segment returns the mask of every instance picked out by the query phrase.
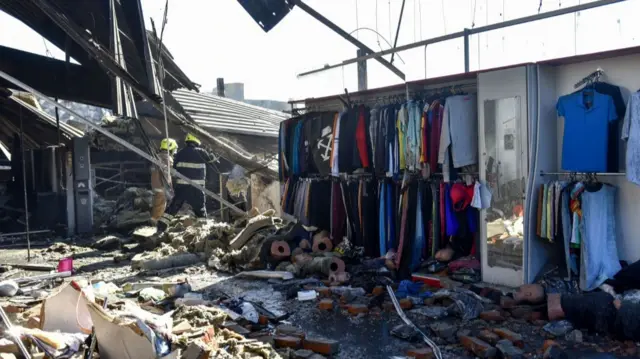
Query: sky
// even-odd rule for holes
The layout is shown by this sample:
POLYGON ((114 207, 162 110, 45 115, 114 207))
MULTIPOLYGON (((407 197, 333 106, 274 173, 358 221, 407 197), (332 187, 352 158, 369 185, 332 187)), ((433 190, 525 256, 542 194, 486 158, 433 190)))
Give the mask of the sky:
MULTIPOLYGON (((168 19, 163 40, 178 64, 191 80, 202 85, 201 91, 210 92, 215 88, 216 78, 223 77, 226 83, 241 82, 245 83, 245 98, 281 100, 299 99, 343 93, 346 87, 351 93, 357 90, 356 64, 299 78, 299 73, 355 57, 357 48, 301 10, 296 8, 268 33, 264 32, 235 0, 169 0, 168 19)), ((492 68, 506 65, 595 52, 640 45, 640 22, 636 19, 640 11, 640 0, 628 0, 621 3, 472 36, 470 40, 470 58, 471 70, 492 68)), ((400 45, 476 27, 588 2, 584 0, 407 0, 398 39, 400 45)), ((402 0, 304 0, 307 4, 375 50, 388 49, 395 36, 402 0)), ((407 81, 464 72, 463 43, 462 38, 399 53, 393 63, 407 75, 407 81)), ((25 25, 0 11, 0 45, 63 59, 63 53, 25 25)), ((372 88, 402 83, 401 79, 374 60, 368 62, 368 86, 372 88)), ((160 25, 166 0, 141 0, 148 29, 152 18, 160 25)))

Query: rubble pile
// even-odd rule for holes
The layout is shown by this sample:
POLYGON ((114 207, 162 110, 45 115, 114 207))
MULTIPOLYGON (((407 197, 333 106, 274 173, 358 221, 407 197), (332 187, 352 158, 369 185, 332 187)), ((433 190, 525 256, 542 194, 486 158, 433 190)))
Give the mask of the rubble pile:
POLYGON ((122 232, 129 231, 145 224, 149 224, 151 220, 150 212, 153 196, 153 192, 147 189, 134 187, 129 187, 114 202, 97 197, 94 207, 94 220, 101 228, 111 230, 122 232))
MULTIPOLYGON (((104 116, 101 122, 102 127, 106 129, 113 134, 124 139, 129 143, 139 148, 144 149, 146 148, 145 142, 139 132, 139 128, 135 121, 130 119, 112 116, 104 116)), ((97 131, 90 131, 89 134, 92 145, 103 151, 128 151, 125 147, 117 143, 108 137, 97 131)))

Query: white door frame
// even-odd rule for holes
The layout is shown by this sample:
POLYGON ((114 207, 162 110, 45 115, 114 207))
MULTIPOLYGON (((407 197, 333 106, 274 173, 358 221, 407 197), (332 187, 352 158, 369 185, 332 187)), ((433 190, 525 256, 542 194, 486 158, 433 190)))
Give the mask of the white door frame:
MULTIPOLYGON (((523 176, 528 176, 528 135, 527 92, 527 77, 526 66, 512 68, 478 74, 478 107, 479 163, 479 176, 482 181, 486 181, 486 159, 484 130, 485 126, 484 107, 486 101, 517 97, 520 108, 519 138, 520 158, 523 163, 523 176)), ((523 256, 522 269, 517 270, 499 267, 489 267, 488 262, 488 248, 486 240, 487 234, 486 210, 480 210, 480 253, 482 268, 482 280, 488 283, 512 287, 521 286, 525 281, 525 266, 527 262, 526 243, 526 232, 523 244, 523 256)), ((522 206, 526 208, 524 199, 522 206)))

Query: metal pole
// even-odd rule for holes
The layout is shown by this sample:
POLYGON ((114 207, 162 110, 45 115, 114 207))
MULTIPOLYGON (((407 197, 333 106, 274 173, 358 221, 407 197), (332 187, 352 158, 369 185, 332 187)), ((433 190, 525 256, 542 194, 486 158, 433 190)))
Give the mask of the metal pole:
MULTIPOLYGON (((111 139, 145 159, 160 167, 165 166, 160 161, 115 135, 92 122, 73 110, 61 104, 57 103, 33 88, 8 74, 3 71, 0 71, 0 77, 22 88, 31 93, 40 99, 53 105, 62 108, 85 122, 89 127, 111 139)), ((242 215, 247 214, 245 212, 230 202, 224 200, 219 196, 213 192, 198 184, 172 168, 170 169, 171 173, 175 176, 185 181, 191 185, 201 190, 206 194, 213 198, 222 202, 235 212, 242 215)))
POLYGON ((470 61, 469 57, 470 53, 469 36, 469 29, 465 27, 464 32, 464 65, 465 73, 469 72, 470 70, 470 61))
POLYGON ((20 337, 20 333, 16 333, 11 322, 10 322, 9 318, 2 307, 0 305, 0 316, 5 325, 7 329, 7 333, 11 336, 22 353, 25 359, 31 359, 31 354, 25 346, 20 337))
MULTIPOLYGON (((399 32, 401 27, 401 23, 403 18, 403 14, 405 6, 406 0, 403 0, 399 17, 396 33, 394 42, 393 47, 395 48, 397 45, 398 40, 399 36, 399 32)), ((390 60, 390 63, 393 64, 395 53, 393 53, 390 60)))
POLYGON ((25 160, 24 137, 23 124, 22 107, 20 107, 19 117, 20 125, 20 129, 21 157, 22 167, 24 204, 25 208, 25 216, 26 234, 28 254, 28 263, 31 258, 30 251, 31 247, 30 238, 30 234, 28 201, 26 180, 26 165, 25 160))
MULTIPOLYGON (((367 63, 366 61, 360 61, 362 62, 358 62, 357 66, 358 86, 358 91, 362 91, 367 90, 368 86, 367 63)), ((358 55, 365 54, 364 50, 360 49, 357 50, 358 54, 358 55)))
MULTIPOLYGON (((468 34, 471 35, 494 30, 530 22, 586 10, 622 2, 627 0, 600 0, 592 2, 529 16, 475 28, 469 30, 468 34)), ((400 52, 419 47, 459 38, 466 34, 463 30, 458 32, 449 34, 405 45, 355 58, 345 60, 338 64, 331 65, 327 65, 321 68, 299 74, 298 77, 301 77, 340 67, 368 59, 377 59, 389 54, 400 52)))
MULTIPOLYGON (((332 30, 354 45, 370 54, 374 53, 375 51, 368 47, 366 45, 347 33, 341 28, 316 11, 301 0, 293 0, 291 1, 301 9, 332 30)), ((403 80, 405 80, 405 74, 386 60, 380 57, 376 57, 376 60, 386 67, 403 80)))

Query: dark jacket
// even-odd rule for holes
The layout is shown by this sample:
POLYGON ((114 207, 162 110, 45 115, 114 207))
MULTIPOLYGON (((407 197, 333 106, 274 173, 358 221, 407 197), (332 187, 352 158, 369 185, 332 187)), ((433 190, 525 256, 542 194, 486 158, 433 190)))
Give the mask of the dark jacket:
MULTIPOLYGON (((174 160, 174 168, 179 172, 190 179, 203 186, 205 185, 206 173, 207 164, 214 161, 214 157, 202 148, 192 144, 186 144, 188 145, 176 153, 174 160)), ((174 182, 177 184, 188 184, 187 182, 179 178, 174 182)))

